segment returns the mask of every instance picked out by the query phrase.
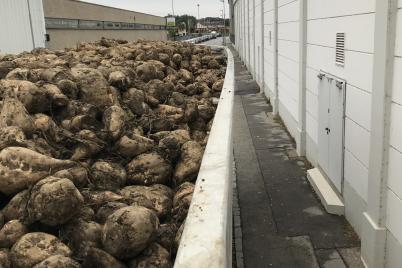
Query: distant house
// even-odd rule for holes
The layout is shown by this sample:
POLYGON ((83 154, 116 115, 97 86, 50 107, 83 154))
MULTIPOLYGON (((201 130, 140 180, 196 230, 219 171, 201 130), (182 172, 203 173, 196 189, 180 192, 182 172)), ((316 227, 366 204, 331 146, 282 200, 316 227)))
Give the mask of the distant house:
POLYGON ((179 36, 183 36, 187 35, 187 28, 185 23, 183 22, 181 22, 178 26, 178 34, 179 36))

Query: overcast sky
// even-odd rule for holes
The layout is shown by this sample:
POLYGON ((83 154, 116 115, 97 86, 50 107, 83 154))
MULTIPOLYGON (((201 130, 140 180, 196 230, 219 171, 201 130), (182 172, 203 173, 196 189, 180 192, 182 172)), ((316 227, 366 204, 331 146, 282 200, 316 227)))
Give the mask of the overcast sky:
MULTIPOLYGON (((109 6, 132 10, 161 16, 165 16, 169 13, 172 13, 172 0, 84 0, 82 1, 89 2, 109 6)), ((209 16, 210 17, 216 17, 220 16, 223 5, 220 0, 174 0, 174 9, 175 15, 179 15, 188 14, 197 17, 197 4, 200 4, 200 16, 201 18, 209 16)), ((228 6, 227 1, 225 1, 226 9, 226 17, 228 17, 228 6)))

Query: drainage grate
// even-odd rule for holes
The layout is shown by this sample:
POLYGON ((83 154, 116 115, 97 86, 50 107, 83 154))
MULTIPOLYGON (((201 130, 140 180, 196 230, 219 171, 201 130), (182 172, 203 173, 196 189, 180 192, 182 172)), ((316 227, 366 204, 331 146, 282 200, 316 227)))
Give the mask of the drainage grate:
POLYGON ((345 62, 345 33, 336 33, 336 64, 342 66, 344 66, 345 62))

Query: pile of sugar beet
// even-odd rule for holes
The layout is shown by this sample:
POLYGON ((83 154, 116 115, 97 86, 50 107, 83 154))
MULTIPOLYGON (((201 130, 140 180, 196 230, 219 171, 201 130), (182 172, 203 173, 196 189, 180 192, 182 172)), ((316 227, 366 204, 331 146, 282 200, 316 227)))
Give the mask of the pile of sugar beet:
POLYGON ((181 42, 139 41, 129 43, 122 40, 103 39, 93 43, 81 43, 74 48, 54 51, 39 49, 17 55, 0 55, 0 267, 34 268, 118 267, 172 267, 191 200, 194 187, 226 72, 226 58, 222 51, 181 42))

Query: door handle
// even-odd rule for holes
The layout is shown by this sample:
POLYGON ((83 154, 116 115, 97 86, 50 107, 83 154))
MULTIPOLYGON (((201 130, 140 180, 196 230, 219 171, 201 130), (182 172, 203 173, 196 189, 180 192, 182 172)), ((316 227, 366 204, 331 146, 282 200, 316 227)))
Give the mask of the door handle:
POLYGON ((341 81, 336 81, 336 86, 340 91, 343 87, 343 82, 341 81))
POLYGON ((325 130, 328 136, 330 132, 330 130, 327 126, 327 128, 325 128, 325 130))

